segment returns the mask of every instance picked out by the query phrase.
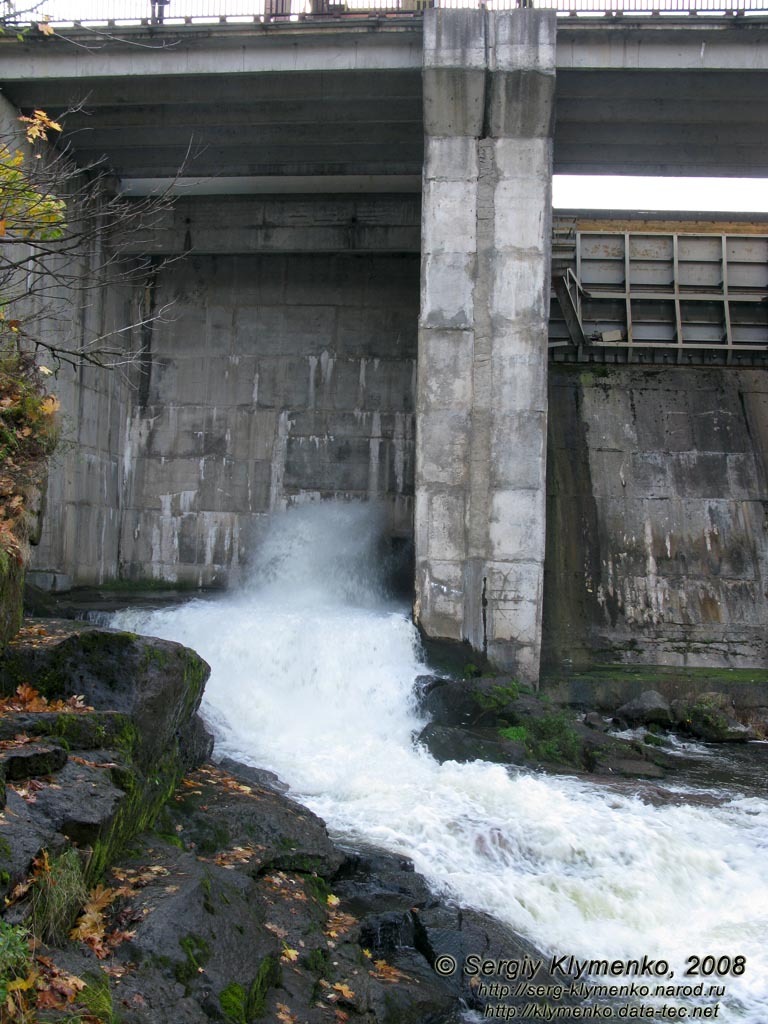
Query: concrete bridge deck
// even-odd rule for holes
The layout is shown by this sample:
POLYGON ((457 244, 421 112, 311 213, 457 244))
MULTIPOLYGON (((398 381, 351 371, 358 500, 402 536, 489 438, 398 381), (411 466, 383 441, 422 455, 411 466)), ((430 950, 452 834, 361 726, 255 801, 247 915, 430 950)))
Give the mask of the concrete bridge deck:
MULTIPOLYGON (((412 15, 241 25, 124 26, 114 30, 58 29, 55 36, 31 35, 21 44, 11 37, 0 38, 0 89, 19 108, 44 107, 52 116, 83 106, 67 118, 68 136, 83 163, 105 156, 127 188, 146 189, 149 179, 167 179, 181 171, 184 177, 214 178, 209 191, 285 190, 289 178, 295 190, 419 190, 423 158, 423 16, 412 15)), ((627 15, 620 19, 558 19, 556 30, 554 172, 762 176, 768 174, 768 108, 764 101, 768 54, 767 18, 634 18, 627 15)))

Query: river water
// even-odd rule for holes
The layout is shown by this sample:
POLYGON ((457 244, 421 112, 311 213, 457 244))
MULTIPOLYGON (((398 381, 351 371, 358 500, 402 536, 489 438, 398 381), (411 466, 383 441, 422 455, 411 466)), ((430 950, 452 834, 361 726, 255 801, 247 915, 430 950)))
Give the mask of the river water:
POLYGON ((702 1000, 727 1024, 768 1024, 768 801, 749 782, 729 789, 727 771, 712 784, 703 770, 699 783, 712 797, 704 803, 687 796, 697 791, 677 781, 670 788, 681 798, 657 806, 639 799, 630 786, 618 789, 564 776, 554 777, 480 762, 439 764, 412 739, 423 724, 414 703, 414 679, 427 670, 408 608, 386 597, 377 545, 380 524, 370 508, 329 503, 297 509, 276 518, 252 568, 250 584, 223 597, 149 612, 127 610, 116 615, 112 625, 178 641, 196 649, 213 667, 201 710, 216 738, 216 754, 271 769, 347 843, 362 839, 407 855, 432 884, 463 903, 494 914, 549 954, 572 954, 580 958, 666 958, 677 982, 724 984, 725 996, 702 1000), (721 977, 683 977, 688 956, 746 957, 744 973, 721 977))

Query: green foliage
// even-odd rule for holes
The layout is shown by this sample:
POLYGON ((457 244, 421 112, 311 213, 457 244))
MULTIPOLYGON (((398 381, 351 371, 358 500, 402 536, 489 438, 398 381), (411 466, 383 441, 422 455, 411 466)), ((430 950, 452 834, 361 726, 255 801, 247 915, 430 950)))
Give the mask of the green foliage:
POLYGON ((263 1016, 266 1008, 266 998, 269 988, 277 985, 280 980, 280 967, 272 957, 266 957, 261 963, 247 994, 242 986, 236 983, 231 983, 219 994, 219 1002, 226 1021, 232 1024, 248 1024, 255 1019, 263 1016))
POLYGON ((10 925, 0 919, 0 1005, 4 1004, 7 996, 7 986, 9 982, 27 977, 31 967, 31 957, 29 945, 29 933, 22 925, 10 925))
POLYGON ((506 706, 519 698, 520 690, 518 683, 513 681, 505 685, 494 685, 487 693, 475 692, 474 697, 475 701, 483 710, 496 713, 503 711, 506 706))
POLYGON ((524 725, 517 725, 503 728, 499 730, 500 735, 506 739, 515 742, 526 744, 529 740, 528 731, 524 725))
POLYGON ((664 745, 664 740, 659 736, 650 732, 646 732, 643 737, 643 742, 648 745, 659 747, 664 745))
POLYGON ((725 699, 722 694, 714 693, 700 695, 693 705, 687 708, 685 718, 689 728, 696 734, 700 734, 708 740, 716 742, 723 740, 728 732, 728 717, 724 710, 725 699))
MULTIPOLYGON (((57 441, 57 429, 53 414, 58 410, 58 400, 45 393, 40 374, 32 359, 21 354, 15 346, 12 327, 3 317, 2 301, 0 296, 0 574, 10 579, 14 566, 23 567, 25 546, 29 533, 25 512, 29 493, 29 485, 35 480, 37 464, 51 453, 57 441)), ((10 600, 10 593, 0 595, 5 600, 10 600)))
POLYGON ((566 712, 560 711, 547 714, 531 721, 529 728, 531 733, 531 744, 534 756, 544 761, 562 762, 568 764, 577 764, 581 760, 583 745, 566 712))
POLYGON ((306 965, 308 969, 319 976, 324 976, 329 965, 329 955, 328 951, 320 948, 317 948, 310 951, 306 957, 306 965))
POLYGON ((331 893, 331 889, 325 879, 315 874, 305 875, 304 882, 306 892, 325 907, 328 897, 331 893))
POLYGON ((56 442, 56 430, 53 415, 58 409, 58 401, 45 392, 40 374, 32 359, 20 354, 12 338, 2 337, 7 325, 3 322, 0 308, 0 458, 4 461, 9 458, 36 458, 50 454, 56 442))
POLYGON ((45 854, 30 892, 32 907, 32 927, 35 937, 45 942, 58 945, 65 941, 74 923, 76 917, 88 898, 88 894, 78 853, 72 847, 50 862, 45 854))
POLYGON ((21 150, 14 150, 4 143, 0 148, 0 237, 18 238, 41 241, 53 241, 61 238, 66 227, 65 218, 65 202, 35 186, 33 177, 25 166, 25 157, 21 150))
POLYGON ((174 975, 177 981, 187 987, 191 982, 202 970, 209 959, 211 954, 210 946, 201 936, 192 933, 178 940, 179 944, 185 955, 185 961, 174 964, 174 975))
POLYGON ((500 734, 507 739, 525 744, 527 756, 536 760, 554 763, 561 763, 576 766, 583 762, 584 754, 583 744, 566 712, 560 711, 546 714, 529 720, 525 726, 515 726, 501 729, 500 734))
POLYGON ((105 1024, 118 1024, 119 1018, 114 1007, 113 998, 108 977, 104 973, 86 975, 87 985, 78 995, 77 1002, 85 1008, 90 1016, 97 1018, 105 1024))
POLYGON ((233 982, 226 986, 219 995, 219 1002, 226 1021, 236 1024, 249 1024, 245 1015, 246 999, 246 994, 242 986, 233 982))

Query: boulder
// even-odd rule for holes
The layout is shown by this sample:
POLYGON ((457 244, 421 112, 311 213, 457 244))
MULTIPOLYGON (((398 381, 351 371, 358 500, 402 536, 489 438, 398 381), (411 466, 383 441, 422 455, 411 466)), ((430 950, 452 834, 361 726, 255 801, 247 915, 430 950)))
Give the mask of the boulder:
POLYGON ((44 847, 53 852, 73 842, 88 852, 88 880, 95 880, 133 835, 149 827, 187 769, 209 756, 213 742, 197 713, 209 667, 194 652, 173 643, 66 621, 29 622, 0 657, 0 693, 13 697, 18 710, 0 715, 0 776, 15 786, 25 810, 16 827, 8 833, 8 867, 0 863, 0 890, 7 891, 28 872, 31 858, 44 847), (76 695, 85 709, 65 704, 76 695), (55 710, 44 711, 46 699, 55 710))
POLYGON ((517 682, 510 676, 482 676, 474 678, 457 680, 422 677, 423 683, 419 695, 419 707, 436 725, 466 728, 486 727, 522 724, 551 710, 547 703, 531 693, 521 693, 517 682))
POLYGON ((608 731, 609 725, 602 716, 597 712, 587 712, 584 717, 583 722, 586 727, 590 728, 603 733, 608 731))
POLYGON ((744 742, 758 738, 756 732, 750 727, 739 722, 732 713, 732 704, 727 695, 717 692, 708 692, 700 695, 693 700, 678 700, 673 703, 674 717, 680 728, 694 736, 707 742, 744 742))
MULTIPOLYGON (((124 1024, 155 1024, 162 1020, 195 1024, 208 1020, 296 1020, 309 1024, 350 1018, 366 1024, 459 1024, 454 988, 432 968, 431 962, 417 947, 417 914, 438 908, 439 902, 407 859, 372 849, 346 854, 330 843, 321 820, 283 795, 260 786, 249 769, 230 761, 232 772, 206 765, 188 775, 158 821, 164 835, 146 835, 135 853, 119 861, 106 884, 121 886, 121 894, 105 912, 106 933, 124 937, 103 965, 120 981, 113 988, 113 1005, 124 1024), (207 832, 201 836, 201 819, 206 818, 207 832)), ((59 962, 81 978, 93 961, 88 947, 69 945, 59 962)))
POLYGON ((190 740, 191 751, 199 757, 201 739, 192 736, 193 724, 210 670, 207 664, 193 651, 179 644, 122 631, 103 629, 65 620, 29 620, 0 658, 0 692, 11 696, 20 684, 31 684, 46 698, 66 699, 78 695, 97 710, 119 712, 130 717, 139 741, 135 753, 142 767, 146 768, 162 760, 171 749, 183 757, 185 741, 190 740))
POLYGON ((453 761, 463 763, 478 760, 504 764, 523 764, 526 759, 526 749, 523 743, 504 739, 497 728, 464 728, 430 724, 419 733, 418 741, 424 745, 438 762, 453 761))
MULTIPOLYGON (((456 963, 456 970, 443 978, 456 998, 465 1002, 468 1007, 483 1012, 485 1008, 500 1003, 517 1007, 532 1003, 529 997, 510 994, 501 1000, 488 992, 483 993, 476 982, 507 984, 514 988, 516 984, 503 973, 478 978, 465 974, 462 968, 470 954, 480 954, 484 960, 507 964, 513 961, 525 964, 541 964, 535 976, 536 984, 558 984, 546 969, 547 959, 529 942, 498 921, 484 913, 469 909, 440 905, 415 914, 416 926, 416 947, 432 965, 440 965, 440 958, 450 957, 456 963)), ((485 1016, 494 1017, 494 1012, 485 1012, 485 1016)))
POLYGON ((658 724, 669 726, 673 723, 673 716, 669 703, 658 691, 649 690, 618 708, 615 717, 620 720, 626 721, 630 726, 658 724))
POLYGON ((0 770, 7 782, 18 781, 34 777, 48 775, 62 768, 67 760, 67 754, 63 747, 57 744, 25 743, 0 750, 0 770))

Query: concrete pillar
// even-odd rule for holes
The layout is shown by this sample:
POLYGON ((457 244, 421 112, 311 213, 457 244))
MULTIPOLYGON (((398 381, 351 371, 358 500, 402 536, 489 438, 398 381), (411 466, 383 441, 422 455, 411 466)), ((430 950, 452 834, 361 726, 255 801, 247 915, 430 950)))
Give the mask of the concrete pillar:
POLYGON ((499 665, 528 681, 538 680, 544 550, 547 334, 550 283, 551 185, 555 15, 549 12, 520 9, 508 12, 432 10, 425 12, 424 73, 425 157, 422 227, 422 274, 417 411, 416 522, 416 617, 428 635, 467 640, 499 665))

